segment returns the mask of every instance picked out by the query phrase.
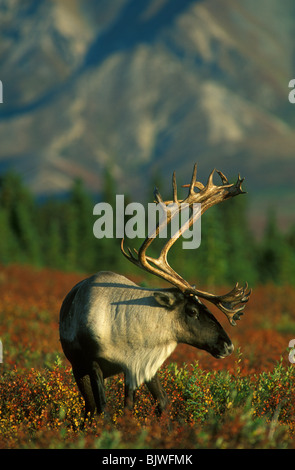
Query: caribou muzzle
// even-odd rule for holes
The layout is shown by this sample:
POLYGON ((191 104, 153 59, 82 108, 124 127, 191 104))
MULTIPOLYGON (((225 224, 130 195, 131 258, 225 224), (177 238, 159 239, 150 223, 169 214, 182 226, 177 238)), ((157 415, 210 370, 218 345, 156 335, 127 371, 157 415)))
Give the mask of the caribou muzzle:
POLYGON ((221 359, 222 359, 230 355, 234 350, 234 346, 232 343, 228 344, 227 342, 224 342, 223 348, 216 356, 216 358, 221 359))

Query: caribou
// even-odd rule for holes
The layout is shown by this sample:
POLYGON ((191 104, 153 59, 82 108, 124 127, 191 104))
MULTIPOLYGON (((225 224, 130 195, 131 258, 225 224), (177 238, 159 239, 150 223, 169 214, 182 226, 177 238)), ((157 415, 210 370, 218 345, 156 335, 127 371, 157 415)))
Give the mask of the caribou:
MULTIPOLYGON (((224 358, 230 355, 235 348, 224 329, 202 300, 210 302, 224 313, 232 326, 236 325, 251 294, 247 284, 242 288, 237 283, 231 291, 222 295, 217 295, 197 289, 173 270, 167 259, 168 252, 177 239, 195 222, 196 216, 190 215, 189 222, 164 244, 157 259, 147 255, 147 250, 160 232, 162 223, 157 223, 154 233, 148 235, 138 250, 124 249, 124 237, 121 243, 121 251, 129 261, 145 271, 168 282, 171 287, 159 288, 147 288, 141 287, 125 277, 109 271, 101 271, 81 281, 75 285, 65 298, 61 306, 59 327, 61 344, 65 355, 71 364, 75 380, 85 402, 85 417, 104 412, 106 405, 104 380, 119 373, 124 373, 125 394, 124 406, 132 410, 136 390, 141 384, 145 383, 155 402, 157 413, 161 414, 168 404, 167 394, 161 384, 157 372, 166 359, 170 356, 178 344, 183 343, 208 352, 216 358, 224 358)), ((199 217, 209 208, 226 200, 243 193, 242 180, 239 175, 236 183, 231 184, 221 171, 217 171, 221 179, 221 185, 215 185, 213 181, 214 169, 210 174, 206 185, 196 180, 197 168, 195 164, 190 184, 182 185, 188 188, 188 196, 183 200, 178 200, 175 171, 172 180, 174 206, 179 206, 184 203, 191 207, 196 203, 200 203, 199 217)), ((154 193, 156 201, 168 207, 172 201, 164 201, 156 188, 154 193)), ((165 223, 169 224, 177 212, 167 211, 168 215, 165 223)))

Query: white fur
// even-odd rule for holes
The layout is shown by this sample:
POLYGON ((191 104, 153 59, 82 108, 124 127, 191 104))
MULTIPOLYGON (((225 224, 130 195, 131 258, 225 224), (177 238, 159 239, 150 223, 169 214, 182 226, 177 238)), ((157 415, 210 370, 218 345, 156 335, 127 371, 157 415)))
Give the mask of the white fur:
POLYGON ((176 342, 165 346, 157 346, 152 350, 143 350, 138 354, 131 360, 130 364, 126 364, 127 367, 126 380, 127 385, 132 389, 136 389, 141 384, 152 379, 165 360, 167 359, 174 350, 177 344, 176 342))
MULTIPOLYGON (((61 337, 71 343, 73 348, 83 350, 83 354, 87 353, 84 346, 79 345, 79 339, 81 332, 95 344, 95 350, 92 359, 99 361, 103 359, 125 373, 126 383, 133 390, 144 382, 151 380, 159 368, 174 350, 177 344, 173 331, 173 313, 158 305, 151 290, 140 288, 123 276, 103 272, 96 275, 82 283, 68 313, 64 318, 61 325, 61 337)), ((110 375, 106 363, 102 367, 105 377, 110 375)))

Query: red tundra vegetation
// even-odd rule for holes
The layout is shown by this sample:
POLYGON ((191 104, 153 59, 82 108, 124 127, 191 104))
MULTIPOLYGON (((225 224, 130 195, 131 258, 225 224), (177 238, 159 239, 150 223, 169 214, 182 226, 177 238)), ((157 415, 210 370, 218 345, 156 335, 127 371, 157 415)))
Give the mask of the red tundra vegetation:
POLYGON ((72 375, 71 369, 61 350, 58 331, 58 319, 61 302, 71 287, 85 276, 80 274, 12 265, 0 267, 0 307, 1 315, 0 334, 3 350, 3 361, 0 365, 1 374, 0 381, 1 396, 0 413, 0 448, 87 448, 120 449, 145 448, 161 449, 180 448, 185 449, 204 448, 293 448, 295 428, 295 365, 289 361, 289 341, 295 337, 295 289, 288 286, 264 285, 255 288, 238 325, 234 329, 217 309, 212 310, 224 326, 235 346, 235 351, 228 359, 216 360, 205 352, 180 344, 160 370, 161 379, 170 399, 170 405, 161 418, 156 417, 154 404, 144 386, 140 387, 134 412, 123 412, 123 380, 119 375, 106 381, 108 414, 86 424, 85 429, 80 429, 83 404, 72 375))

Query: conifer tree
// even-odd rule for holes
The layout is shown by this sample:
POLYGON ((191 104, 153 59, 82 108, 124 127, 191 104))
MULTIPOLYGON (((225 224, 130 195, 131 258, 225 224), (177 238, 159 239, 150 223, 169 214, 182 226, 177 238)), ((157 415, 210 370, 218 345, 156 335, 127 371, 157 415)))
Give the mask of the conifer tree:
POLYGON ((79 262, 81 259, 81 252, 79 248, 78 229, 78 225, 75 208, 69 202, 65 205, 64 222, 64 250, 65 270, 71 271, 78 270, 79 262))
POLYGON ((69 206, 70 213, 68 219, 71 225, 72 234, 68 233, 68 237, 70 237, 72 245, 72 250, 76 251, 74 254, 76 267, 82 270, 89 271, 95 269, 93 261, 94 261, 94 248, 95 250, 93 231, 93 201, 86 189, 82 180, 77 179, 74 183, 70 193, 69 206))
MULTIPOLYGON (((121 272, 127 267, 123 256, 121 255, 120 246, 121 239, 116 238, 116 188, 113 176, 112 168, 108 167, 104 170, 101 198, 103 202, 110 204, 112 209, 113 223, 113 234, 112 238, 107 238, 105 237, 98 239, 93 236, 94 244, 96 267, 97 270, 110 270, 121 272)), ((94 223, 95 219, 94 217, 91 222, 94 223)))
POLYGON ((263 282, 288 283, 292 282, 294 267, 294 258, 292 250, 287 242, 287 237, 283 235, 279 229, 277 221, 277 217, 274 208, 269 208, 264 235, 259 252, 258 263, 258 267, 260 275, 260 281, 263 282))
POLYGON ((232 199, 229 203, 220 204, 220 214, 223 226, 226 248, 224 254, 227 264, 227 278, 229 285, 237 281, 242 284, 247 281, 250 285, 257 281, 257 274, 254 261, 255 257, 254 239, 252 233, 250 232, 247 211, 248 200, 241 196, 232 199))
POLYGON ((33 265, 42 265, 41 253, 40 240, 37 229, 36 222, 36 212, 32 213, 29 206, 24 203, 25 202, 21 202, 15 206, 15 217, 18 234, 19 242, 22 252, 22 260, 33 265))
POLYGON ((205 282, 208 288, 213 288, 216 286, 225 283, 227 271, 226 246, 224 228, 220 214, 219 207, 211 207, 202 217, 202 224, 201 243, 200 247, 197 251, 199 261, 197 267, 197 271, 199 274, 202 281, 205 282))
POLYGON ((58 219, 54 218, 49 221, 48 228, 47 238, 46 253, 46 265, 50 267, 60 269, 64 269, 64 265, 65 261, 63 258, 62 243, 61 232, 59 223, 58 219))
POLYGON ((14 233, 11 229, 8 212, 5 208, 0 208, 0 225, 1 229, 0 242, 0 262, 5 264, 13 262, 17 262, 19 259, 20 251, 18 243, 14 233))
POLYGON ((6 212, 9 228, 17 242, 19 249, 19 260, 23 262, 27 262, 38 265, 42 263, 41 253, 40 240, 37 228, 36 219, 37 214, 35 202, 31 194, 23 184, 19 175, 13 171, 9 171, 0 179, 0 207, 6 212))
POLYGON ((293 285, 295 285, 295 224, 290 227, 288 232, 286 236, 286 242, 288 246, 289 258, 290 269, 289 276, 289 283, 293 285))

